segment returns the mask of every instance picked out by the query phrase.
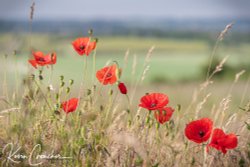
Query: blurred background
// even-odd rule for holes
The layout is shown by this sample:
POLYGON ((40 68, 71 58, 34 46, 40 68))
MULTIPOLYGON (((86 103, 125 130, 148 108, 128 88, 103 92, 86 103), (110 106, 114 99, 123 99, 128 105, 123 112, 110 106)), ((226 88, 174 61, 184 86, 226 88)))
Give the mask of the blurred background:
MULTIPOLYGON (((58 58, 58 62, 54 67, 54 76, 58 81, 58 76, 64 74, 67 79, 73 79, 79 82, 82 76, 84 58, 77 55, 70 44, 75 38, 88 35, 88 30, 93 28, 95 37, 99 39, 97 50, 97 69, 103 67, 107 61, 117 60, 121 66, 124 64, 124 56, 128 51, 128 64, 123 74, 123 80, 131 83, 133 78, 140 77, 143 71, 143 64, 148 51, 152 46, 156 46, 151 56, 151 60, 149 64, 150 68, 147 73, 144 84, 152 84, 191 83, 205 79, 210 56, 218 36, 228 23, 234 23, 233 27, 226 35, 225 39, 220 45, 216 53, 212 66, 215 67, 225 55, 230 57, 224 67, 225 70, 215 77, 224 81, 232 81, 236 73, 243 69, 249 70, 250 56, 250 1, 246 0, 211 0, 207 1, 193 0, 186 1, 178 0, 174 1, 166 0, 150 1, 152 0, 123 0, 119 1, 115 0, 96 1, 74 0, 70 1, 50 0, 35 1, 34 17, 31 25, 29 21, 30 15, 30 7, 33 1, 29 0, 0 0, 0 31, 1 77, 7 69, 7 77, 11 82, 16 71, 19 76, 23 76, 32 68, 28 68, 27 61, 31 55, 30 48, 48 53, 53 51, 57 52, 58 58), (12 55, 14 50, 16 51, 16 56, 12 55), (8 56, 8 61, 3 57, 8 56), (13 58, 15 61, 9 60, 13 58)), ((92 75, 91 71, 92 59, 90 54, 89 59, 90 75, 92 75)))

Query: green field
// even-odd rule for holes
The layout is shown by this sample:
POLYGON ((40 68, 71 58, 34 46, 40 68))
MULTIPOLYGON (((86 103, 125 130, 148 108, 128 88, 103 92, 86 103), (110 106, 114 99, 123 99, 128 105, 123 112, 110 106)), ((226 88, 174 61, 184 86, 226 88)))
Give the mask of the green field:
MULTIPOLYGON (((96 70, 102 67, 109 61, 117 61, 122 68, 126 64, 126 68, 123 71, 123 79, 130 81, 141 76, 143 72, 145 59, 148 51, 152 46, 156 46, 150 57, 149 68, 145 79, 145 83, 159 82, 163 83, 167 82, 186 81, 190 81, 198 79, 203 79, 204 75, 204 70, 208 64, 209 57, 212 51, 213 45, 204 40, 189 40, 185 39, 181 40, 171 39, 144 38, 140 37, 99 37, 96 58, 96 70), (127 65, 124 57, 127 50, 128 52, 127 65)), ((35 50, 40 50, 44 52, 50 52, 55 51, 58 56, 58 61, 54 68, 53 76, 56 80, 60 75, 64 74, 66 78, 73 79, 77 82, 80 82, 85 61, 85 57, 78 56, 71 46, 71 41, 73 41, 75 37, 64 37, 59 35, 45 34, 33 34, 32 36, 28 34, 1 34, 0 43, 0 54, 3 55, 7 54, 8 56, 7 61, 4 56, 1 56, 1 76, 6 70, 10 80, 13 78, 14 71, 12 66, 18 66, 17 70, 21 77, 26 74, 28 70, 32 69, 27 64, 30 54, 29 48, 31 47, 35 50), (17 51, 16 56, 13 56, 13 50, 17 51)), ((228 64, 232 66, 242 66, 243 67, 249 63, 250 45, 249 43, 241 43, 236 46, 224 45, 222 43, 217 52, 216 58, 220 60, 224 57, 229 55, 228 64)), ((88 72, 92 75, 93 63, 93 55, 90 55, 87 59, 88 72)), ((45 68, 46 75, 50 75, 50 70, 45 68)))

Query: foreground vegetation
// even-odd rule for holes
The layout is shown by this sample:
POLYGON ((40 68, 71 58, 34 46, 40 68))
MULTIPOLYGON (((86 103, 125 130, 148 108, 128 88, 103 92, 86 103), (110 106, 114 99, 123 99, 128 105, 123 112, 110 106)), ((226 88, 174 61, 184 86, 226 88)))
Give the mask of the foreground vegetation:
MULTIPOLYGON (((206 54, 210 48, 204 42, 196 41, 189 42, 169 41, 148 40, 144 43, 140 43, 141 39, 132 39, 120 38, 116 39, 100 38, 96 49, 88 56, 79 56, 72 48, 68 39, 62 39, 58 45, 49 37, 44 36, 38 39, 32 38, 32 47, 38 48, 47 53, 56 51, 58 60, 56 64, 48 62, 49 68, 44 67, 34 68, 29 64, 22 71, 18 70, 32 58, 20 57, 28 54, 28 47, 23 47, 23 51, 14 53, 3 57, 3 82, 3 86, 1 100, 0 125, 1 166, 27 166, 31 165, 50 166, 184 166, 250 166, 249 120, 250 100, 248 96, 250 79, 242 80, 243 75, 249 76, 249 72, 242 69, 230 75, 231 81, 222 82, 212 79, 217 75, 222 72, 226 62, 226 58, 221 59, 215 67, 210 69, 208 75, 204 77, 206 81, 190 83, 170 85, 165 81, 166 85, 153 86, 146 86, 142 84, 149 78, 150 70, 156 70, 151 77, 163 78, 165 70, 174 76, 182 75, 184 71, 194 70, 197 60, 197 67, 203 63, 210 65, 208 58, 203 56, 203 60, 199 59, 202 54, 206 54), (202 144, 198 144, 189 140, 184 133, 187 124, 191 121, 206 117, 213 120, 213 127, 222 129, 227 133, 232 133, 236 135, 238 140, 237 147, 231 149, 225 154, 215 149, 211 149, 208 153, 204 147, 209 141, 202 144), (140 105, 143 95, 160 91, 168 96, 170 105, 174 110, 171 119, 163 122, 156 119, 152 108, 148 110, 140 105), (96 73, 104 66, 106 61, 106 66, 115 65, 123 71, 115 70, 112 75, 116 75, 116 80, 108 85, 104 85, 96 73), (70 111, 62 104, 72 97, 79 99, 78 106, 70 111), (164 63, 164 50, 171 51, 168 47, 177 50, 175 58, 169 57, 164 63), (128 41, 132 51, 126 53, 124 58, 116 56, 121 48, 121 56, 126 50, 124 41, 128 41), (128 92, 124 93, 116 86, 121 82, 125 82, 128 92), (151 47, 148 52, 144 51, 144 47, 150 47, 152 41, 156 47, 151 47), (109 52, 114 56, 102 56, 109 52), (176 64, 167 62, 173 58, 176 64), (194 64, 185 67, 189 61, 194 64), (136 59, 134 53, 140 54, 136 59), (138 51, 133 51, 135 45, 138 51), (8 156, 17 151, 12 157, 8 156), (10 76, 10 69, 14 75, 10 76), (185 50, 185 55, 180 50, 185 50), (105 39, 111 43, 105 43, 105 39), (131 78, 129 83, 127 78, 131 78)), ((250 51, 244 50, 245 44, 239 47, 246 54, 250 51)), ((14 47, 9 50, 14 50, 22 46, 14 47)), ((13 39, 7 35, 5 38, 13 39)), ((224 53, 222 48, 219 53, 224 53)), ((190 77, 190 73, 185 75, 190 77)))

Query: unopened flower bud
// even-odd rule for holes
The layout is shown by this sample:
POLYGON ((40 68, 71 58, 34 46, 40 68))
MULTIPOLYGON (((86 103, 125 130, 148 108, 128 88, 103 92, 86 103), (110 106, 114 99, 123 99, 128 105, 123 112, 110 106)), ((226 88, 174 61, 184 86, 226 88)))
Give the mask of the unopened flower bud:
POLYGON ((121 93, 123 94, 127 94, 127 89, 124 83, 120 82, 118 85, 118 87, 121 93))
POLYGON ((99 40, 98 38, 94 38, 94 40, 97 44, 99 40))
POLYGON ((60 77, 61 82, 62 81, 64 80, 64 76, 62 74, 60 77))
POLYGON ((60 86, 63 87, 65 84, 65 82, 61 82, 60 86))
POLYGON ((113 91, 112 88, 109 92, 109 95, 113 95, 113 91))
POLYGON ((56 100, 60 99, 59 98, 59 94, 57 92, 56 94, 56 100))
POLYGON ((88 33, 91 37, 93 34, 93 29, 89 29, 88 33))
POLYGON ((90 95, 91 94, 91 90, 89 89, 87 89, 87 95, 90 95))
POLYGON ((43 80, 43 76, 41 75, 39 75, 39 80, 43 80))
POLYGON ((74 80, 72 79, 70 79, 69 82, 70 85, 73 85, 74 84, 74 80))
POLYGON ((70 88, 68 86, 66 89, 66 93, 69 93, 70 92, 70 88))

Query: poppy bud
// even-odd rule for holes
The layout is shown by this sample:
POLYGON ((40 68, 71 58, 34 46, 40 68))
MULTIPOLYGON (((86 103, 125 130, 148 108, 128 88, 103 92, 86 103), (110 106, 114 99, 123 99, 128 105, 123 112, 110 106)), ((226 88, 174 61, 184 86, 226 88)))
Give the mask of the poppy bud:
POLYGON ((127 89, 124 83, 120 82, 118 86, 119 89, 122 94, 127 94, 127 89))
POLYGON ((39 80, 43 80, 43 76, 41 75, 39 75, 39 80))
POLYGON ((73 85, 74 84, 74 80, 72 79, 70 79, 69 82, 70 85, 73 85))
POLYGON ((62 74, 60 77, 61 82, 62 81, 64 80, 64 76, 62 74))
POLYGON ((94 40, 96 43, 100 40, 98 38, 94 38, 94 40))
POLYGON ((56 100, 59 100, 59 95, 60 94, 56 93, 56 100))
POLYGON ((109 95, 113 95, 113 91, 112 88, 109 92, 109 95))
POLYGON ((60 104, 58 103, 54 105, 55 110, 58 110, 60 108, 60 104))
POLYGON ((70 93, 70 88, 68 86, 66 89, 66 93, 70 93))
POLYGON ((248 130, 250 130, 250 123, 249 125, 246 121, 245 123, 246 125, 248 130))
POLYGON ((132 122, 130 119, 128 122, 129 128, 131 126, 132 122))
POLYGON ((54 110, 54 114, 59 115, 60 115, 60 112, 58 110, 54 110))
POLYGON ((89 29, 88 32, 88 33, 91 37, 93 34, 93 29, 89 29))
POLYGON ((177 111, 180 111, 181 109, 181 105, 179 103, 177 106, 177 111))
POLYGON ((60 84, 60 87, 64 87, 65 83, 65 82, 62 81, 60 84))
POLYGON ((91 95, 91 90, 89 89, 87 89, 87 95, 91 95))
POLYGON ((102 105, 100 105, 100 110, 103 111, 104 110, 104 106, 102 105))
POLYGON ((156 123, 156 129, 159 129, 160 125, 160 123, 156 123))

